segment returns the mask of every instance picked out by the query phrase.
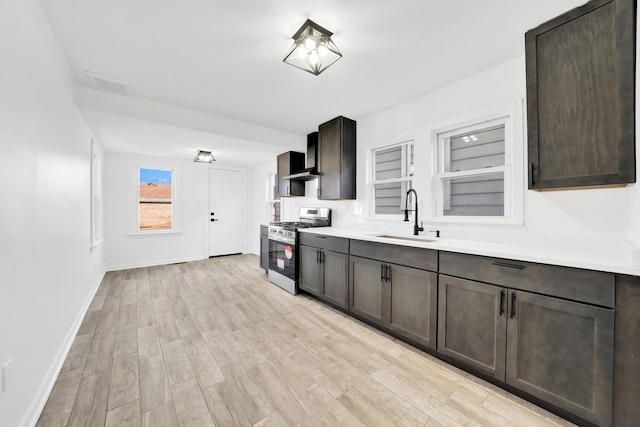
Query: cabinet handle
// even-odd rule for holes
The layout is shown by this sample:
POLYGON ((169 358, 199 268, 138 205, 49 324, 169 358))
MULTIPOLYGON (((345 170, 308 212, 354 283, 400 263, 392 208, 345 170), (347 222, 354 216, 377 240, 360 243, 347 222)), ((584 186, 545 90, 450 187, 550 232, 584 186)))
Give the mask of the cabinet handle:
POLYGON ((324 263, 325 259, 325 256, 324 251, 321 250, 320 253, 320 262, 321 264, 324 263))
POLYGON ((392 277, 392 270, 390 265, 387 265, 387 270, 386 281, 389 282, 391 281, 392 277))
POLYGON ((531 186, 534 187, 535 187, 535 168, 536 170, 534 163, 532 163, 534 162, 530 163, 531 182, 531 186))
POLYGON ((504 314, 505 310, 504 311, 505 295, 505 290, 501 290, 500 293, 500 308, 499 315, 501 316, 504 314))
POLYGON ((287 195, 290 195, 290 186, 287 186, 287 195))
POLYGON ((320 261, 320 252, 317 248, 316 253, 316 263, 319 263, 320 261))
POLYGON ((514 318, 516 313, 515 305, 516 301, 516 296, 515 292, 512 292, 511 297, 511 305, 510 318, 514 318))
POLYGON ((523 270, 525 267, 524 265, 514 264, 498 261, 494 261, 492 264, 496 266, 506 267, 511 268, 523 270))
POLYGON ((381 281, 386 281, 386 274, 385 276, 386 269, 386 265, 382 264, 381 265, 381 281))

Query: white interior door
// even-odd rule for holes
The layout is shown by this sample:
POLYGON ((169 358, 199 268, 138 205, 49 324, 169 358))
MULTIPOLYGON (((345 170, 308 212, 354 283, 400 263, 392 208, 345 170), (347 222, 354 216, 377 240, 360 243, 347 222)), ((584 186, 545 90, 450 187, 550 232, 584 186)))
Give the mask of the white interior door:
POLYGON ((242 252, 243 235, 242 230, 243 202, 243 179, 242 172, 238 171, 217 169, 211 169, 209 180, 209 215, 209 256, 217 256, 238 253, 242 252))

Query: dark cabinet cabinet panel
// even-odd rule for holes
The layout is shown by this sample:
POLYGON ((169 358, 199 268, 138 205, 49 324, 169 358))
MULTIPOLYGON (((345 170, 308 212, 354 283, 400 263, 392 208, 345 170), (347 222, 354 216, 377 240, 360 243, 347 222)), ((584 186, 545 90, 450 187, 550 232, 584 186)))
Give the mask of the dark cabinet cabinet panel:
POLYGON ((388 323, 389 329, 424 346, 435 349, 437 333, 436 325, 437 311, 437 273, 391 264, 388 271, 389 283, 388 308, 389 306, 388 323))
POLYGON ((301 233, 300 239, 301 243, 299 252, 300 272, 299 288, 314 295, 323 300, 343 309, 347 309, 348 267, 348 239, 330 237, 301 233), (331 249, 344 250, 343 254, 331 249), (315 246, 307 246, 311 243, 315 246))
POLYGON ((348 272, 348 255, 326 250, 322 250, 321 261, 323 265, 323 282, 322 299, 347 310, 348 272))
POLYGON ((321 292, 321 283, 322 279, 321 274, 321 265, 319 262, 319 249, 302 245, 301 244, 299 252, 300 272, 298 287, 301 289, 313 294, 313 295, 320 296, 321 292))
POLYGON ((439 275, 439 284, 438 351, 475 369, 502 381, 505 380, 506 335, 507 320, 506 311, 506 290, 500 287, 443 275, 439 275))
MULTIPOLYGON (((437 334, 436 322, 437 318, 437 274, 433 272, 372 259, 350 255, 349 311, 353 314, 391 331, 423 346, 435 349, 437 334)), ((431 251, 424 250, 425 256, 431 251)))
POLYGON ((612 399, 614 310, 602 308, 519 291, 510 291, 507 345, 507 383, 598 425, 607 426, 612 424, 612 399))
POLYGON ((260 264, 261 268, 267 272, 268 268, 269 254, 268 231, 268 227, 261 224, 260 229, 260 264))
POLYGON ((634 0, 595 0, 568 12, 527 32, 525 38, 526 50, 529 177, 529 189, 536 189, 621 184, 635 182, 635 25, 636 13, 634 0))
POLYGON ((305 168, 305 153, 290 151, 280 154, 277 158, 278 192, 279 197, 300 196, 305 196, 305 185, 304 181, 284 179, 282 177, 293 174, 305 168))
POLYGON ((356 199, 356 121, 340 116, 319 126, 318 137, 318 163, 317 168, 319 177, 318 188, 318 198, 328 200, 356 199))
POLYGON ((382 305, 383 297, 383 286, 384 268, 383 264, 379 261, 362 258, 354 256, 350 256, 349 306, 349 311, 378 325, 383 326, 384 322, 383 317, 383 309, 382 305))

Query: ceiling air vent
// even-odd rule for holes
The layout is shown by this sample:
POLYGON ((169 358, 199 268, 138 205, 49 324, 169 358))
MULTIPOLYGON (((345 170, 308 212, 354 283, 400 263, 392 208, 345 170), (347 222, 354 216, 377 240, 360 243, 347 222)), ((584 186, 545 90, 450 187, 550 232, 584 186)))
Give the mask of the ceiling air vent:
POLYGON ((127 86, 124 82, 113 78, 101 75, 92 72, 86 71, 85 72, 88 85, 93 88, 110 92, 122 95, 133 96, 132 89, 127 86))

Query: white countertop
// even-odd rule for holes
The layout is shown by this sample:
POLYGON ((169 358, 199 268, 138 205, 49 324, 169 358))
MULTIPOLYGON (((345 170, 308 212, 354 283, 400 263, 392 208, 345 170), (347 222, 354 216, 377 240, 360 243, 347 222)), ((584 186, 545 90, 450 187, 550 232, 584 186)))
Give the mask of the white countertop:
POLYGON ((298 230, 303 233, 307 233, 407 246, 509 259, 585 269, 640 276, 640 263, 633 263, 633 257, 625 246, 615 250, 600 250, 591 248, 569 247, 562 247, 550 245, 528 245, 441 238, 436 238, 424 235, 417 236, 393 234, 401 237, 413 239, 417 237, 419 241, 382 237, 385 233, 381 231, 345 229, 330 227, 318 227, 298 230))

